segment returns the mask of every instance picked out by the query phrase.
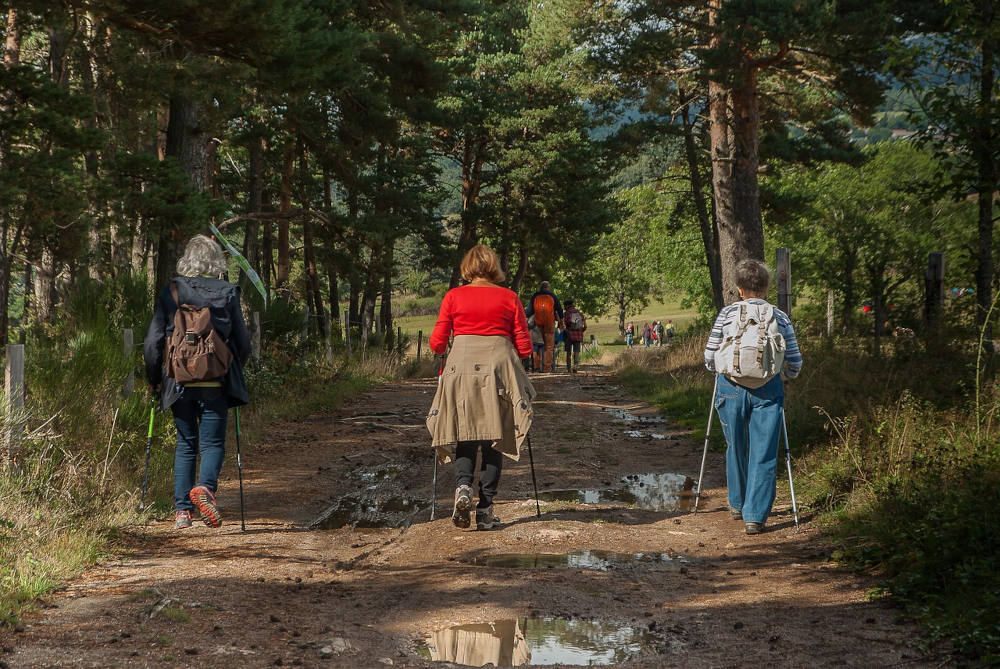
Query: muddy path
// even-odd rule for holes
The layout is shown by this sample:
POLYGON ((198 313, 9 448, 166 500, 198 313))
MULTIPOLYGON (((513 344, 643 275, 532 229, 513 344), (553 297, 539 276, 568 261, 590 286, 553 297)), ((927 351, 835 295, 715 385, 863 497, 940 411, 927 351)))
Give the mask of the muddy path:
POLYGON ((942 666, 942 658, 921 657, 916 629, 900 622, 891 606, 866 600, 872 583, 833 566, 816 528, 807 521, 796 534, 790 511, 780 498, 766 533, 750 538, 726 511, 722 455, 710 454, 701 513, 688 514, 701 447, 621 389, 614 378, 596 367, 579 374, 534 377, 540 395, 532 441, 539 488, 546 492, 539 518, 535 514, 528 458, 505 463, 496 507, 504 526, 493 532, 460 531, 449 520, 454 468, 440 468, 437 520, 428 520, 433 463, 422 421, 435 387, 430 379, 381 386, 345 406, 298 422, 271 422, 245 448, 247 532, 240 532, 235 468, 227 461, 219 496, 226 523, 215 531, 200 524, 179 533, 166 521, 132 531, 127 552, 96 566, 45 602, 16 632, 5 630, 0 665, 14 667, 59 666, 212 666, 446 667, 431 656, 483 663, 498 635, 512 629, 504 657, 541 663, 593 661, 638 667, 839 666, 942 666))

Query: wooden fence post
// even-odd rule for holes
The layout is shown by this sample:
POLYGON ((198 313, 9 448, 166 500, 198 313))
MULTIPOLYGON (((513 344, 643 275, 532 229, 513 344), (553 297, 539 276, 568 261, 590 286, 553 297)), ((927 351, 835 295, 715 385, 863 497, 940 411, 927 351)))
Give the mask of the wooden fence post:
POLYGON ((790 269, 790 252, 788 248, 778 248, 776 255, 776 263, 777 285, 778 308, 791 318, 791 292, 790 288, 791 284, 790 269))
POLYGON ((256 311, 251 313, 251 329, 250 333, 251 345, 251 357, 254 365, 259 367, 261 355, 261 335, 260 312, 256 311))
POLYGON ((125 397, 129 397, 133 394, 135 386, 135 373, 133 361, 134 349, 134 334, 132 328, 128 328, 123 330, 123 355, 128 364, 128 370, 124 384, 123 392, 125 397))
POLYGON ((18 455, 23 440, 24 432, 23 414, 24 404, 24 358, 25 348, 23 344, 7 344, 6 349, 6 362, 5 379, 7 406, 7 416, 8 428, 6 436, 8 460, 14 462, 18 455))
POLYGON ((928 263, 925 276, 925 301, 924 318, 926 326, 934 326, 938 322, 942 311, 944 298, 944 252, 930 252, 928 258, 928 263))
POLYGON ((833 337, 834 319, 834 305, 835 299, 834 290, 830 289, 827 295, 826 318, 827 323, 826 330, 827 337, 833 337))
POLYGON ((327 363, 332 363, 333 359, 332 338, 332 326, 330 313, 325 308, 323 311, 325 338, 325 359, 327 363))
POLYGON ((351 348, 350 323, 350 317, 349 310, 345 310, 343 313, 344 329, 344 338, 345 350, 348 357, 351 356, 352 351, 351 348))
POLYGON ((419 360, 421 359, 422 345, 422 330, 418 330, 417 353, 417 359, 419 360))

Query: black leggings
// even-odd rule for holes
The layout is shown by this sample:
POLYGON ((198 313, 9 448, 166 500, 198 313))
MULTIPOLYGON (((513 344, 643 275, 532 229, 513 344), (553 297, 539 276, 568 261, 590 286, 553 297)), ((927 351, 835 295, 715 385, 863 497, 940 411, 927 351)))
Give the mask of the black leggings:
POLYGON ((482 461, 479 478, 479 498, 478 508, 485 508, 490 506, 497 491, 502 465, 503 455, 491 446, 492 441, 458 441, 456 448, 456 481, 458 486, 465 485, 472 486, 474 468, 477 452, 481 446, 482 454, 482 461))

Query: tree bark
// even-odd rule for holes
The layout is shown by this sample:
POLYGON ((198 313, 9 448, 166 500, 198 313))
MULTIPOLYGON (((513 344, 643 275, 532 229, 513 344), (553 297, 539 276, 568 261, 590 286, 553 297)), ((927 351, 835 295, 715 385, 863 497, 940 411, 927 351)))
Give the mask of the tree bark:
MULTIPOLYGON (((278 226, 278 256, 276 278, 276 290, 280 293, 287 291, 287 285, 290 273, 290 219, 279 219, 278 226)), ((286 145, 283 155, 283 164, 280 189, 279 212, 286 213, 291 211, 292 181, 294 166, 294 144, 290 142, 286 145)))
MULTIPOLYGON (((0 347, 7 344, 9 327, 8 312, 12 267, 12 255, 16 250, 16 243, 9 247, 11 222, 2 210, 0 212, 0 347)), ((17 67, 20 62, 21 38, 21 27, 17 9, 12 7, 7 10, 6 25, 6 36, 4 46, 3 64, 6 69, 17 67)), ((0 127, 0 167, 5 167, 9 159, 10 139, 0 127)), ((0 96, 0 116, 5 116, 13 110, 15 102, 9 91, 1 91, 0 96)), ((19 237, 15 232, 15 240, 19 237)))
POLYGON ((331 318, 331 327, 335 330, 339 330, 341 321, 340 300, 338 278, 332 262, 326 262, 326 269, 329 287, 329 299, 331 318))
POLYGON ((519 260, 518 267, 513 280, 511 283, 511 288, 515 293, 519 293, 522 287, 529 266, 528 249, 526 244, 522 243, 519 249, 519 260))
MULTIPOLYGON (((993 150, 996 139, 994 132, 994 101, 995 75, 993 63, 998 48, 992 32, 988 30, 981 46, 981 58, 982 68, 980 73, 979 92, 980 115, 977 121, 977 144, 976 157, 978 165, 978 252, 976 276, 977 287, 977 324, 983 334, 984 349, 987 369, 992 369, 994 351, 990 310, 993 304, 993 217, 995 193, 998 183, 996 159, 993 150)), ((994 0, 982 0, 983 16, 993 17, 996 10, 994 0)))
MULTIPOLYGON (((690 104, 686 102, 681 109, 681 115, 684 131, 685 151, 695 208, 703 241, 713 294, 713 300, 716 311, 721 310, 724 305, 723 297, 722 276, 719 247, 718 230, 712 217, 705 197, 704 186, 698 152, 694 136, 694 130, 689 111, 690 104)), ((620 319, 622 332, 624 329, 624 313, 620 319)), ((683 90, 680 97, 685 97, 683 90)))
POLYGON ((464 256, 478 241, 478 222, 476 213, 472 210, 478 200, 482 186, 482 170, 488 145, 488 139, 484 137, 475 137, 471 131, 466 131, 464 139, 462 167, 462 227, 457 246, 457 253, 450 282, 452 288, 458 286, 461 280, 460 263, 464 256))
MULTIPOLYGON (((247 213, 259 212, 263 211, 263 172, 265 164, 263 155, 264 149, 264 138, 260 135, 255 135, 250 139, 249 152, 247 213)), ((258 244, 259 221, 254 218, 246 222, 243 245, 243 254, 251 266, 263 274, 263 269, 260 264, 260 252, 258 244)), ((249 279, 241 268, 239 275, 239 283, 246 290, 250 290, 249 279)))
MULTIPOLYGON (((200 125, 200 103, 184 93, 176 92, 171 96, 166 141, 166 156, 175 158, 186 175, 193 190, 199 193, 207 192, 210 184, 210 134, 200 125)), ((157 242, 156 285, 163 286, 174 276, 176 263, 181 254, 188 235, 198 222, 194 221, 185 221, 180 225, 160 230, 157 242)))
POLYGON ((392 309, 392 281, 394 257, 394 248, 395 240, 389 240, 386 246, 382 263, 383 279, 381 293, 381 301, 379 314, 379 318, 382 332, 389 333, 392 331, 393 322, 392 309))

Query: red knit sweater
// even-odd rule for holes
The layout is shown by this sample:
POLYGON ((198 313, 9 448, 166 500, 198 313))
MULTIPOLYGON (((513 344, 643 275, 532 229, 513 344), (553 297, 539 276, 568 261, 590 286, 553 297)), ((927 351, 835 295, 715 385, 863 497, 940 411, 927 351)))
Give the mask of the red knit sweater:
POLYGON ((448 290, 443 300, 435 326, 430 338, 430 347, 436 354, 443 354, 447 348, 449 337, 452 332, 456 335, 505 336, 513 342, 520 357, 525 358, 531 355, 532 347, 524 309, 516 293, 504 287, 467 285, 448 290))

